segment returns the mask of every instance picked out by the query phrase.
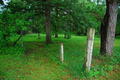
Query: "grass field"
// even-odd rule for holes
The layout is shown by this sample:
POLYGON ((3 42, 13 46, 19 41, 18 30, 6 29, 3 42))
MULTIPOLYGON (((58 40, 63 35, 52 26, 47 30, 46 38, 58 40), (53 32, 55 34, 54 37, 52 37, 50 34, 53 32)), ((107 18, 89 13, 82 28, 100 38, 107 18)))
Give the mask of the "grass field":
MULTIPOLYGON (((100 38, 95 37, 94 42, 93 54, 92 59, 91 69, 89 73, 87 74, 84 73, 83 67, 85 50, 86 40, 86 36, 72 36, 71 39, 64 39, 64 37, 63 35, 59 35, 59 38, 54 38, 54 36, 52 36, 52 39, 53 43, 48 45, 45 44, 45 34, 41 34, 41 39, 38 39, 37 34, 28 34, 23 37, 24 43, 24 48, 21 48, 21 41, 20 39, 15 47, 3 48, 2 49, 0 52, 1 53, 0 58, 0 80, 90 80, 88 79, 97 80, 120 80, 120 37, 118 37, 115 39, 114 48, 114 55, 111 57, 107 57, 100 55, 99 50, 100 52, 100 38), (63 42, 64 48, 64 63, 61 63, 59 59, 60 55, 60 47, 59 43, 62 42, 63 42)), ((11 41, 14 42, 20 36, 13 36, 15 37, 11 37, 11 41)))

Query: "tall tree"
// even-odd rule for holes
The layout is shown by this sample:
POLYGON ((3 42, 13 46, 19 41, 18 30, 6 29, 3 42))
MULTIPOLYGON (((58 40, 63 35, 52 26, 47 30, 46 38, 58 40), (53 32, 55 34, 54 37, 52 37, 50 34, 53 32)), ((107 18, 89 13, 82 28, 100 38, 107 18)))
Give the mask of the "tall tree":
POLYGON ((55 32, 55 38, 58 38, 58 31, 57 27, 58 23, 58 7, 57 5, 55 9, 56 11, 56 19, 55 32))
POLYGON ((46 42, 47 44, 52 42, 51 37, 51 32, 50 19, 50 7, 49 0, 44 0, 45 4, 46 2, 45 6, 45 10, 46 22, 45 24, 46 28, 46 42))
POLYGON ((118 1, 116 0, 106 0, 106 13, 103 20, 104 22, 105 23, 101 23, 101 49, 100 50, 101 54, 106 54, 108 56, 113 54, 113 48, 115 33, 117 19, 118 7, 118 1))
POLYGON ((117 9, 119 9, 118 12, 117 23, 116 32, 116 36, 120 35, 120 8, 117 9))

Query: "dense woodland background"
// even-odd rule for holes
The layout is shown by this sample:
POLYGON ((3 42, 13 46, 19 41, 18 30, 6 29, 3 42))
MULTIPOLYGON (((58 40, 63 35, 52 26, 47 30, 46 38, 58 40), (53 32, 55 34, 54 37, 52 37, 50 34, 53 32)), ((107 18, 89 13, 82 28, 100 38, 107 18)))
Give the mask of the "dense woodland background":
MULTIPOLYGON (((49 30, 51 29, 51 35, 50 34, 49 35, 50 31, 48 32, 49 36, 53 35, 55 35, 56 38, 59 37, 58 34, 59 33, 65 34, 65 37, 69 39, 72 34, 75 34, 79 36, 82 35, 86 35, 86 31, 88 27, 91 27, 96 29, 96 33, 98 36, 98 37, 100 36, 100 32, 101 22, 99 18, 103 19, 104 16, 106 11, 106 5, 105 1, 96 0, 98 1, 96 2, 89 1, 82 0, 84 1, 74 0, 61 0, 57 1, 57 0, 48 1, 48 2, 40 0, 41 1, 35 0, 37 1, 29 0, 23 1, 19 0, 15 1, 16 0, 12 0, 12 1, 7 4, 9 5, 4 6, 4 10, 2 14, 0 15, 1 17, 1 29, 2 33, 1 33, 3 37, 1 37, 1 38, 2 42, 4 42, 2 39, 8 38, 10 36, 15 33, 20 34, 22 31, 24 35, 25 34, 31 32, 40 34, 41 33, 46 33, 47 34, 45 27, 45 25, 47 25, 49 30), (48 24, 45 24, 45 21, 47 15, 50 19, 48 19, 48 24), (100 16, 99 17, 95 17, 98 16, 100 16), (45 6, 48 5, 47 7, 45 6), (49 14, 50 12, 50 16, 49 14), (50 23, 49 21, 50 20, 50 23), (49 28, 50 27, 52 28, 49 28)), ((118 35, 120 34, 119 25, 119 20, 118 21, 118 25, 116 31, 116 35, 118 35)), ((48 40, 48 42, 51 42, 51 40, 48 40)), ((118 13, 118 17, 119 19, 119 14, 118 13)))
MULTIPOLYGON (((52 43, 51 36, 51 35, 55 35, 56 39, 58 37, 58 33, 64 34, 65 36, 65 38, 69 39, 73 33, 79 36, 82 35, 86 35, 87 29, 89 27, 95 28, 96 30, 96 35, 98 35, 98 38, 101 34, 101 51, 100 49, 101 54, 103 54, 112 55, 113 51, 114 37, 120 34, 119 21, 119 13, 118 8, 119 10, 118 4, 119 6, 119 0, 110 1, 106 0, 107 1, 97 0, 92 0, 94 1, 88 0, 58 0, 60 1, 54 0, 34 0, 36 1, 30 0, 24 0, 26 1, 18 0, 13 0, 9 2, 8 3, 8 4, 3 6, 3 11, 1 15, 0 14, 1 20, 1 42, 5 44, 0 45, 2 46, 7 45, 9 36, 12 36, 12 34, 21 34, 21 36, 26 34, 30 32, 37 33, 40 39, 40 33, 46 33, 46 43, 52 43), (117 19, 117 15, 118 13, 118 17, 117 19), (117 20, 118 18, 118 22, 117 20), (116 27, 117 25, 117 29, 116 27)), ((2 0, 1 3, 3 3, 2 0)), ((15 42, 14 46, 16 44, 15 42)))

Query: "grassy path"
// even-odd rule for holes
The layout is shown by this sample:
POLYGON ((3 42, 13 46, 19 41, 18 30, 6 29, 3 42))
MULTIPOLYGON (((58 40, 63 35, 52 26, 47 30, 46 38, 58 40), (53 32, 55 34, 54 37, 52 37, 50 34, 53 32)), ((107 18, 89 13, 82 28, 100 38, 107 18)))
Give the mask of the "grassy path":
POLYGON ((45 49, 41 48, 44 46, 40 45, 42 46, 33 45, 33 43, 25 43, 26 49, 27 49, 25 55, 24 54, 19 56, 19 55, 14 56, 12 55, 5 55, 3 59, 3 55, 0 59, 3 63, 1 67, 2 68, 4 68, 1 71, 1 79, 18 80, 57 80, 55 79, 59 80, 64 79, 62 80, 68 79, 67 75, 69 74, 67 73, 66 73, 65 69, 61 67, 61 66, 56 63, 55 63, 49 59, 49 58, 47 51, 45 51, 45 49), (8 65, 5 65, 6 64, 8 65))

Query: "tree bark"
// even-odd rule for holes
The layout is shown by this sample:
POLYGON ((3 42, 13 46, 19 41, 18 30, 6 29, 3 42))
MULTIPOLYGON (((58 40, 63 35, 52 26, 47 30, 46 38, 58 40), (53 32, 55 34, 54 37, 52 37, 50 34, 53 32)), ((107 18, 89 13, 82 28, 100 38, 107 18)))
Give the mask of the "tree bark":
POLYGON ((115 35, 115 32, 117 20, 118 7, 118 3, 117 0, 106 0, 106 13, 103 20, 104 20, 105 24, 101 23, 101 49, 100 50, 101 54, 105 54, 105 55, 109 56, 113 54, 113 47, 115 35))
POLYGON ((55 30, 55 38, 58 38, 58 33, 57 29, 57 25, 56 23, 55 30))
POLYGON ((38 39, 42 39, 40 37, 40 32, 38 32, 38 39))
POLYGON ((80 36, 81 34, 80 30, 79 32, 78 30, 77 35, 80 36))
POLYGON ((56 20, 55 33, 55 38, 58 38, 58 28, 57 30, 58 22, 58 6, 56 6, 56 20))
POLYGON ((87 34, 87 28, 85 31, 85 37, 87 34))
POLYGON ((58 34, 56 32, 55 37, 56 38, 58 38, 58 34))
POLYGON ((64 33, 64 38, 66 38, 66 33, 64 33))
MULTIPOLYGON (((45 10, 46 22, 45 27, 46 25, 46 43, 49 44, 47 43, 52 43, 51 36, 51 32, 50 19, 50 6, 48 2, 45 6, 45 10)), ((46 0, 47 3, 49 0, 46 0)))
POLYGON ((26 33, 24 29, 23 34, 23 36, 25 36, 25 32, 26 33))
POLYGON ((97 34, 98 38, 100 36, 99 27, 100 26, 97 27, 98 35, 97 34))

